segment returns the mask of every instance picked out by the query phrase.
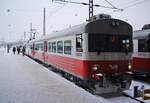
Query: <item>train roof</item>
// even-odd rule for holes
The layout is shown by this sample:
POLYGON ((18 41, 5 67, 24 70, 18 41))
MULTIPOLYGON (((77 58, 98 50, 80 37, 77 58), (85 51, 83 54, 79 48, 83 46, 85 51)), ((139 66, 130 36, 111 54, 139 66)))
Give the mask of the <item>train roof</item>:
POLYGON ((150 29, 145 29, 147 30, 137 30, 133 32, 133 38, 136 39, 148 38, 149 37, 150 39, 150 29))
POLYGON ((57 37, 66 36, 77 34, 80 34, 84 32, 84 29, 87 23, 81 23, 83 24, 73 26, 59 31, 56 31, 46 35, 47 36, 43 36, 37 39, 30 41, 33 42, 45 40, 52 39, 57 37))
POLYGON ((118 26, 117 31, 118 29, 120 34, 127 33, 127 34, 130 33, 132 34, 132 26, 129 24, 121 20, 117 19, 112 19, 112 18, 110 19, 106 19, 98 20, 91 22, 86 22, 79 25, 76 25, 66 29, 61 30, 57 32, 54 32, 45 36, 41 37, 38 39, 37 39, 30 41, 31 43, 34 42, 39 42, 45 40, 52 39, 64 36, 68 36, 73 35, 85 33, 109 33, 107 34, 114 32, 117 36, 118 31, 117 33, 116 29, 111 29, 115 27, 112 26, 109 26, 109 29, 107 26, 108 24, 111 25, 112 21, 119 22, 120 24, 121 25, 126 25, 128 26, 118 26), (99 25, 100 24, 102 25, 99 25))

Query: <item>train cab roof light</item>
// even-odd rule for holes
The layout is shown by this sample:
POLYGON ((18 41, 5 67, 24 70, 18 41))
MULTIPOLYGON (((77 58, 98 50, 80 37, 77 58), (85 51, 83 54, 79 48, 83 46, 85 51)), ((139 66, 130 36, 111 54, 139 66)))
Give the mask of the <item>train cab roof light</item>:
POLYGON ((112 21, 110 24, 114 27, 116 27, 120 25, 118 21, 112 21))
POLYGON ((113 20, 112 22, 112 26, 115 26, 115 22, 113 20))
POLYGON ((116 22, 116 26, 119 26, 119 22, 116 22))

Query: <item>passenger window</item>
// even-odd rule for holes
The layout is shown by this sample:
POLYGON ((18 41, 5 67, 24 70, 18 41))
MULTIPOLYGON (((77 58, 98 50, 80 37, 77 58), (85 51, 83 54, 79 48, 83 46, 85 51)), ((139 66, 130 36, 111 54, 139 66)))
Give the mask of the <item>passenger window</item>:
POLYGON ((56 42, 53 42, 52 45, 52 52, 55 53, 56 53, 56 42))
POLYGON ((68 54, 71 55, 71 41, 65 41, 64 44, 64 54, 68 54))
POLYGON ((63 53, 63 42, 62 41, 58 41, 57 44, 57 53, 63 53))
POLYGON ((44 51, 44 47, 43 43, 39 45, 41 45, 41 51, 44 51))
POLYGON ((82 43, 83 39, 82 38, 82 34, 77 34, 76 37, 76 51, 78 52, 82 52, 83 51, 82 47, 82 43))
POLYGON ((40 44, 37 44, 37 47, 39 51, 40 49, 40 44))
POLYGON ((146 40, 144 39, 139 39, 138 42, 138 52, 146 52, 146 40))
POLYGON ((35 50, 38 50, 38 44, 35 44, 35 50))
POLYGON ((52 43, 50 41, 48 44, 48 52, 52 52, 52 43))
POLYGON ((30 47, 31 51, 33 48, 31 44, 30 47))

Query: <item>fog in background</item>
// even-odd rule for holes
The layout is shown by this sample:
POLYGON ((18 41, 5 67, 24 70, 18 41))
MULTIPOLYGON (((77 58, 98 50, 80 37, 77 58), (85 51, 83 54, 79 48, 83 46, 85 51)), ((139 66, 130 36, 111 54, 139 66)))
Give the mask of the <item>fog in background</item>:
MULTIPOLYGON (((51 32, 56 31, 75 25, 85 22, 88 18, 88 6, 74 4, 66 3, 54 3, 53 4, 51 0, 0 0, 0 41, 5 40, 6 42, 22 40, 24 39, 24 32, 26 32, 26 38, 27 40, 30 36, 30 25, 32 22, 33 29, 36 29, 36 37, 40 37, 42 35, 43 29, 43 8, 46 8, 46 34, 50 34, 51 32)), ((132 25, 134 30, 141 29, 144 24, 146 24, 150 23, 150 16, 149 12, 150 8, 150 0, 107 0, 110 2, 115 6, 120 9, 125 9, 122 11, 116 11, 109 9, 94 7, 94 15, 97 14, 101 13, 110 14, 113 18, 117 18, 126 21, 132 25)), ((93 0, 95 5, 96 4, 107 6, 111 6, 104 0, 93 0)), ((88 3, 89 0, 67 0, 69 1, 80 2, 84 2, 88 3)))

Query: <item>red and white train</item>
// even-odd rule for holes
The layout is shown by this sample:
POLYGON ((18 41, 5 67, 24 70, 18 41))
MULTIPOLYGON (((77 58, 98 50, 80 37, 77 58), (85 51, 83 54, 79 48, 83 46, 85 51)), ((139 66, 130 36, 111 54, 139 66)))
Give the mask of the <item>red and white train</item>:
POLYGON ((141 29, 143 30, 140 30, 134 31, 133 36, 134 50, 132 62, 132 71, 136 74, 142 75, 140 74, 142 74, 150 76, 150 24, 148 25, 143 25, 145 26, 141 29))
POLYGON ((97 93, 106 93, 122 91, 128 89, 130 85, 131 81, 130 77, 126 74, 131 68, 131 57, 133 48, 132 37, 133 32, 132 31, 132 26, 125 22, 121 20, 111 18, 110 15, 101 14, 92 18, 93 21, 74 26, 67 29, 56 32, 41 38, 30 41, 27 45, 27 54, 33 58, 41 61, 45 63, 54 67, 58 70, 62 72, 64 76, 74 81, 75 82, 87 87, 91 89, 97 93))

